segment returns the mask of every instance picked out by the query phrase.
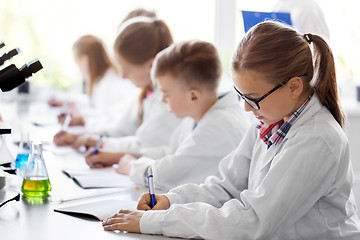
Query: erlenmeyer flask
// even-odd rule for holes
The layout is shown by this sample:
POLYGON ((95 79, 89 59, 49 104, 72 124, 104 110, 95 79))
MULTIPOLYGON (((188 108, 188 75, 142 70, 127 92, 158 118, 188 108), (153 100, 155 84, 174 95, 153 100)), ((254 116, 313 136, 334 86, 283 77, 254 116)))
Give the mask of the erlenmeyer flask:
POLYGON ((22 191, 25 196, 34 197, 44 197, 48 196, 48 195, 51 190, 51 185, 49 179, 48 174, 42 154, 42 147, 41 143, 32 143, 31 148, 31 153, 25 170, 23 182, 22 187, 22 191))

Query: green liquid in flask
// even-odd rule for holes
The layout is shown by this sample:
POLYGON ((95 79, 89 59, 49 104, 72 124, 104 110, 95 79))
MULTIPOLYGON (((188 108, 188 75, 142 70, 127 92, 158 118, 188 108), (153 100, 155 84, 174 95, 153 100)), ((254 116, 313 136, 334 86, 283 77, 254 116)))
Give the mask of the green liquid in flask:
POLYGON ((28 177, 24 178, 22 186, 22 192, 23 192, 25 196, 35 197, 48 196, 48 195, 51 190, 51 186, 50 182, 48 178, 40 177, 28 177))

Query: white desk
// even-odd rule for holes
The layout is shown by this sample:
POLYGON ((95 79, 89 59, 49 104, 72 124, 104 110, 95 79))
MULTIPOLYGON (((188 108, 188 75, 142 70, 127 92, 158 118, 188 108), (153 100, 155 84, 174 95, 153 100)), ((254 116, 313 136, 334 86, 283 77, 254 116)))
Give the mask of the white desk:
MULTIPOLYGON (((18 240, 22 240, 77 239, 153 239, 166 238, 162 236, 134 234, 121 232, 114 232, 104 231, 101 222, 87 217, 77 217, 52 211, 60 205, 64 206, 68 204, 81 203, 109 198, 115 198, 125 200, 132 200, 136 201, 142 193, 148 190, 145 188, 141 188, 137 191, 134 187, 128 188, 111 189, 116 192, 100 196, 94 196, 89 198, 69 201, 63 203, 55 202, 61 198, 77 197, 100 194, 105 194, 104 189, 95 189, 85 190, 80 187, 71 179, 61 172, 62 167, 75 167, 85 164, 83 156, 74 151, 72 154, 60 155, 56 155, 50 152, 44 151, 44 157, 52 187, 51 195, 51 199, 41 204, 32 204, 22 197, 19 202, 11 202, 0 208, 0 233, 1 239, 18 240)), ((6 189, 12 189, 21 193, 21 187, 22 179, 18 176, 7 177, 6 189)), ((31 134, 53 134, 54 128, 47 129, 31 126, 31 134)), ((14 148, 9 142, 9 148, 14 148)))

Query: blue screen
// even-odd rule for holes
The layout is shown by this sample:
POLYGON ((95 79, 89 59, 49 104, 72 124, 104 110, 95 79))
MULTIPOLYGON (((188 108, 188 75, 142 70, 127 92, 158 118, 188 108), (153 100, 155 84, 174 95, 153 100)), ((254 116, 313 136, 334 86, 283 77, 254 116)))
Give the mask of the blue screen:
POLYGON ((285 23, 291 26, 292 26, 291 18, 289 13, 275 12, 260 12, 246 11, 242 11, 245 32, 246 32, 253 26, 257 24, 266 20, 273 20, 285 23))

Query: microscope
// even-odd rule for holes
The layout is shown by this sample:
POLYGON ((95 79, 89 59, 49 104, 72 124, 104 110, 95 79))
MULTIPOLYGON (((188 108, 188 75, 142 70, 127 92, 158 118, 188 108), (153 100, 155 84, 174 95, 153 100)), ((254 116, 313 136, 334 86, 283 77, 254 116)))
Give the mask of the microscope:
MULTIPOLYGON (((3 92, 7 92, 24 83, 26 79, 43 68, 43 67, 38 59, 35 59, 18 69, 14 64, 12 64, 0 70, 0 88, 3 92)), ((0 58, 0 67, 5 62, 20 52, 19 49, 14 49, 4 54, 0 58)), ((6 45, 2 42, 0 44, 0 48, 6 45)))
MULTIPOLYGON (((1 69, 0 70, 0 88, 2 92, 10 91, 15 88, 25 83, 25 80, 43 68, 42 65, 38 59, 35 59, 30 62, 24 65, 20 68, 16 68, 15 64, 11 64, 1 69)), ((20 50, 17 48, 3 54, 0 58, 0 68, 8 60, 20 53, 20 50)), ((11 134, 11 129, 9 124, 0 120, 0 135, 5 134, 11 134)), ((4 187, 5 183, 5 175, 2 169, 0 167, 0 189, 4 187)), ((0 156, 0 165, 5 166, 10 163, 3 160, 3 156, 0 156)), ((0 42, 0 49, 5 46, 4 42, 0 42)), ((2 145, 6 143, 3 142, 2 145)))

